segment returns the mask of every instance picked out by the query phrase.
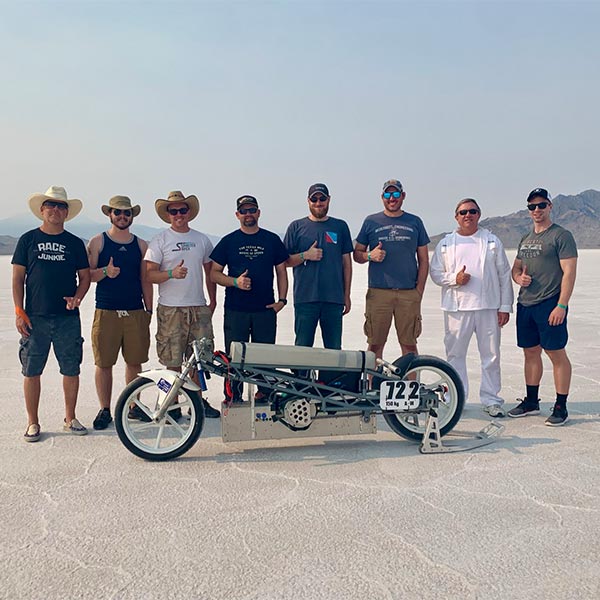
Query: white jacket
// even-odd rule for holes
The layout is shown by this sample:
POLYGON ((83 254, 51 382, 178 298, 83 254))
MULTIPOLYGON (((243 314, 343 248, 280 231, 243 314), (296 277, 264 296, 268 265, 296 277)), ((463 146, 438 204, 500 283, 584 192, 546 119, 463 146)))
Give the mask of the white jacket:
MULTIPOLYGON (((483 240, 482 246, 484 254, 481 261, 483 267, 482 290, 479 309, 496 309, 500 312, 511 312, 514 299, 510 266, 500 239, 486 229, 477 229, 483 240)), ((462 287, 456 284, 456 276, 463 266, 456 263, 456 247, 457 233, 453 232, 445 236, 438 244, 431 259, 430 272, 431 279, 438 285, 442 287, 441 294, 441 308, 445 311, 458 311, 458 300, 462 287)))

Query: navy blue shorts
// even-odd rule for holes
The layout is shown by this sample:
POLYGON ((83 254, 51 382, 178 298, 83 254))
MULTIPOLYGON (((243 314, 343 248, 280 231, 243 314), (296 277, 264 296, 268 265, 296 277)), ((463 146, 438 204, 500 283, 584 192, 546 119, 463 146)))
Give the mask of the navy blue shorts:
POLYGON ((567 314, 561 325, 552 326, 548 323, 549 315, 558 303, 559 296, 557 295, 538 304, 531 306, 524 306, 517 303, 516 327, 517 331, 517 345, 521 348, 531 348, 539 345, 545 350, 553 351, 565 348, 568 340, 567 321, 567 314))
POLYGON ((26 377, 34 377, 42 374, 48 358, 51 344, 59 365, 60 373, 65 376, 79 376, 83 353, 83 339, 81 335, 81 324, 79 315, 72 316, 59 316, 51 317, 31 316, 32 329, 29 337, 22 337, 20 341, 19 358, 22 365, 22 374, 26 377))

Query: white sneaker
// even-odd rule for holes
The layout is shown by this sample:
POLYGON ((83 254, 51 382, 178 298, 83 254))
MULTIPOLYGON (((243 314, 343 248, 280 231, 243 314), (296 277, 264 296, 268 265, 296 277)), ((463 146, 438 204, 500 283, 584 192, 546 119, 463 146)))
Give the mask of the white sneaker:
POLYGON ((492 404, 487 406, 486 406, 482 409, 492 417, 505 417, 505 412, 500 404, 492 404))

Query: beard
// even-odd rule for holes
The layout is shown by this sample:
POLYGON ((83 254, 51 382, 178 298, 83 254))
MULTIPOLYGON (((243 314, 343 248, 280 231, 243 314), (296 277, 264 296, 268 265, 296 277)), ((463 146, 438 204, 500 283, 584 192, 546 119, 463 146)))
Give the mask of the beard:
POLYGON ((252 216, 245 216, 244 219, 243 223, 245 227, 254 227, 257 223, 257 221, 256 217, 252 216))
POLYGON ((121 217, 117 217, 111 216, 111 224, 121 230, 125 230, 129 228, 131 224, 132 220, 133 219, 127 218, 124 221, 121 217))
POLYGON ((326 203, 321 205, 314 205, 312 203, 309 207, 311 214, 316 218, 320 219, 328 215, 328 210, 330 204, 326 203))

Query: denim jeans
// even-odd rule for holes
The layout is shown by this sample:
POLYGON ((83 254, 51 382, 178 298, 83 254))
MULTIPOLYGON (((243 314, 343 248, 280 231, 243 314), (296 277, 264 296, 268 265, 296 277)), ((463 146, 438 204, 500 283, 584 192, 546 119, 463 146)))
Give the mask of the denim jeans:
POLYGON ((320 325, 323 342, 325 348, 336 349, 341 349, 342 331, 342 317, 344 306, 343 304, 324 302, 295 303, 295 345, 313 347, 317 325, 320 325))

